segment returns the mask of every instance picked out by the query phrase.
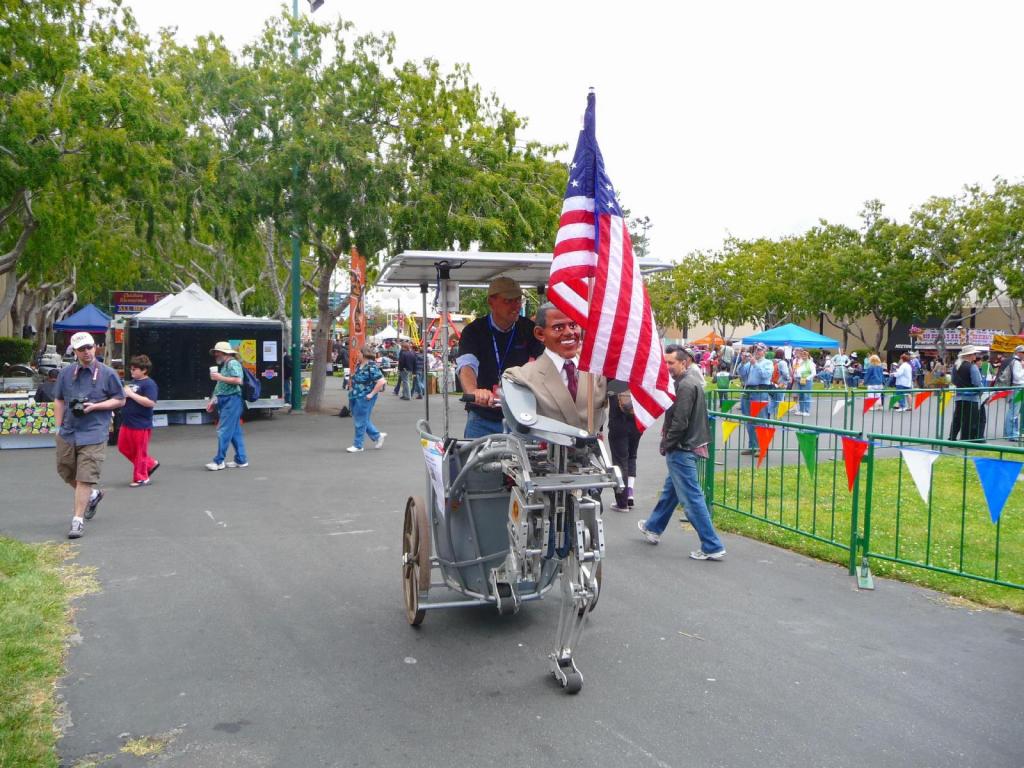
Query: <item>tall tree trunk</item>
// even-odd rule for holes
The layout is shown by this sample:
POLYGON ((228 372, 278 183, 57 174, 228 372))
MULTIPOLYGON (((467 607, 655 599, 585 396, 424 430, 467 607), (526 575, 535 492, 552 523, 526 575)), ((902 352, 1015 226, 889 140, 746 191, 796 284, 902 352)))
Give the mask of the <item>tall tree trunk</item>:
POLYGON ((31 193, 25 189, 19 189, 14 192, 9 203, 0 212, 0 230, 16 216, 21 220, 22 229, 13 247, 5 253, 0 254, 0 275, 8 275, 5 292, 0 297, 0 318, 8 317, 17 296, 18 280, 17 269, 18 263, 26 248, 32 234, 39 224, 33 215, 31 205, 31 193))

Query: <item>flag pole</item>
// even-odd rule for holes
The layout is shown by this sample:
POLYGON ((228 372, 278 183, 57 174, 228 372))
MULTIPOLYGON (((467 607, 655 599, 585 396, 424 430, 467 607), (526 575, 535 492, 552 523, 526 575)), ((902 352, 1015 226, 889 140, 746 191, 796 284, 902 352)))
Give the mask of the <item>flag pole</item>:
MULTIPOLYGON (((593 372, 587 371, 587 428, 588 434, 594 434, 594 413, 595 409, 594 398, 594 385, 593 372)), ((591 304, 594 286, 594 282, 596 278, 592 276, 588 282, 588 293, 587 302, 588 312, 591 304)), ((595 94, 595 89, 591 86, 588 90, 588 94, 595 94)), ((597 221, 595 216, 595 244, 597 233, 597 221)))

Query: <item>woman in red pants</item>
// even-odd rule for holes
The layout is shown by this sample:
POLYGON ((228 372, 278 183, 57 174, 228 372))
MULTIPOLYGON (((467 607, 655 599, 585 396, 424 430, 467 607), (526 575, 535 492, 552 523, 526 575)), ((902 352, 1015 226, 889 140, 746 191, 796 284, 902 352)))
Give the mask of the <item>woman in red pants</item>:
POLYGON ((149 485, 151 476, 159 466, 158 462, 148 455, 148 447, 152 429, 153 410, 158 398, 158 386, 148 375, 152 365, 147 355, 137 355, 130 360, 130 374, 133 380, 126 384, 124 390, 126 401, 122 411, 122 423, 118 438, 118 449, 133 465, 133 479, 129 487, 137 487, 149 485))

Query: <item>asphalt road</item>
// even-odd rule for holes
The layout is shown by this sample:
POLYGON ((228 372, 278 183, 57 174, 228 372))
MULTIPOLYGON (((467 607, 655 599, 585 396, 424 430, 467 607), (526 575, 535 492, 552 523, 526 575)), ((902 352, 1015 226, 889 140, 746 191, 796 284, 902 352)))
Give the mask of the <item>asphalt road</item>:
MULTIPOLYGON (((433 612, 417 630, 405 623, 400 586, 400 539, 404 499, 424 487, 422 461, 414 425, 423 405, 386 395, 378 407, 377 424, 390 434, 383 449, 347 455, 353 422, 330 416, 282 415, 246 426, 251 468, 212 473, 203 469, 215 442, 211 426, 158 429, 151 448, 163 465, 149 488, 129 489, 130 465, 113 451, 103 471, 108 495, 77 547, 79 563, 96 567, 103 590, 76 603, 78 632, 59 691, 67 713, 59 749, 63 766, 110 756, 104 768, 119 766, 535 766, 947 766, 989 768, 1024 765, 1024 617, 958 606, 934 592, 878 578, 875 592, 858 592, 843 569, 728 534, 724 563, 689 561, 696 535, 673 527, 657 547, 640 540, 634 523, 652 504, 664 475, 652 436, 642 442, 637 514, 606 514, 608 552, 602 596, 576 657, 587 682, 579 696, 565 696, 546 672, 557 619, 558 594, 504 619, 487 609, 433 612), (127 737, 162 736, 167 744, 156 757, 140 758, 118 752, 127 737)), ((0 533, 34 541, 63 538, 69 518, 71 495, 56 478, 50 450, 0 451, 0 533)))

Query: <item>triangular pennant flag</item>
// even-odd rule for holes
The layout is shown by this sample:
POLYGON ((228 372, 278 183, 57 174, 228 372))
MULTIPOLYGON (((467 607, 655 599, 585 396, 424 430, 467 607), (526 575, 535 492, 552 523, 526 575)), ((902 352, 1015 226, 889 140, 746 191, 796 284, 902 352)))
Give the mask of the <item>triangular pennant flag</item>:
POLYGON ((982 486, 992 522, 998 523, 1004 507, 1024 463, 1018 462, 974 457, 973 460, 982 486))
POLYGON ((924 502, 928 504, 932 477, 932 465, 940 455, 938 452, 906 448, 901 448, 900 452, 915 484, 924 502))
POLYGON ((1004 398, 1008 398, 1010 393, 1009 390, 1002 390, 991 395, 988 402, 991 403, 1004 398))
POLYGON ((845 405, 845 400, 838 400, 833 408, 832 416, 837 415, 840 411, 844 409, 845 405))
POLYGON ((842 438, 842 448, 848 481, 848 488, 852 492, 859 470, 862 460, 869 447, 869 442, 844 436, 842 438))
POLYGON ((1024 389, 1022 389, 1017 392, 1013 399, 1013 402, 1020 403, 1024 404, 1024 389))
POLYGON ((751 401, 750 404, 751 415, 756 418, 762 410, 768 405, 768 401, 751 401))
POLYGON ((731 399, 724 399, 721 401, 720 408, 721 412, 725 413, 729 413, 738 401, 731 399))
POLYGON ((954 392, 946 390, 948 391, 944 392, 940 401, 940 411, 944 411, 945 407, 954 396, 954 392))
POLYGON ((739 422, 727 420, 722 420, 722 426, 723 442, 728 442, 732 434, 739 425, 739 422))
POLYGON ((897 394, 891 397, 888 407, 891 410, 893 410, 904 405, 904 400, 903 396, 897 394))
POLYGON ((874 396, 865 397, 863 404, 863 409, 862 413, 866 413, 874 407, 881 399, 879 395, 872 395, 874 396))
POLYGON ((798 430, 797 435, 799 449, 808 470, 812 475, 816 474, 816 470, 817 462, 816 458, 818 442, 818 433, 812 432, 799 432, 798 430))
POLYGON ((931 397, 932 393, 931 391, 923 391, 915 394, 913 406, 914 410, 918 409, 927 399, 931 397))
POLYGON ((782 401, 778 403, 777 412, 775 418, 781 420, 785 415, 790 410, 794 407, 795 403, 792 401, 782 401))
POLYGON ((761 465, 767 453, 776 431, 775 427, 757 426, 755 429, 758 441, 759 453, 757 466, 761 465))

